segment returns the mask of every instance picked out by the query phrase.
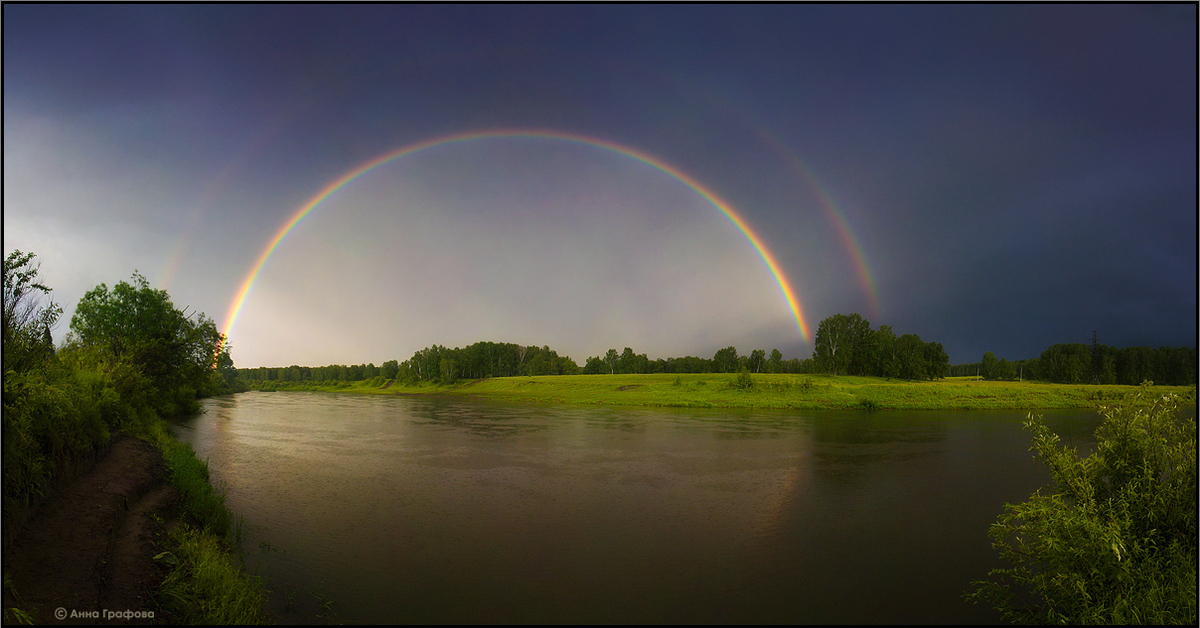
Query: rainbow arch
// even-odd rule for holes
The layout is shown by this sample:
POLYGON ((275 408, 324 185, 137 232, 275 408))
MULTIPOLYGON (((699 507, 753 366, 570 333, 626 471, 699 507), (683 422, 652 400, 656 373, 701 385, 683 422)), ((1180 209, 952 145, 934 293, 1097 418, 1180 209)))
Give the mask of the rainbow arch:
POLYGON ((535 138, 560 140, 596 147, 629 157, 653 167, 684 183, 724 214, 741 232, 754 248, 774 278, 795 320, 804 343, 809 341, 809 331, 799 303, 792 288, 774 257, 754 232, 730 205, 690 176, 657 158, 633 148, 594 137, 548 130, 501 129, 471 132, 442 136, 406 145, 368 161, 350 170, 326 186, 304 203, 278 231, 259 255, 236 292, 225 317, 224 335, 228 339, 262 269, 290 232, 310 213, 326 199, 346 185, 377 167, 396 159, 433 147, 490 138, 535 138))
POLYGON ((872 315, 877 319, 883 315, 878 295, 877 283, 868 263, 864 249, 847 222, 844 213, 839 207, 828 190, 818 179, 807 165, 786 145, 763 127, 751 124, 757 135, 782 156, 792 169, 800 174, 806 184, 814 193, 826 217, 833 226, 843 246, 850 256, 860 283, 868 300, 872 315))

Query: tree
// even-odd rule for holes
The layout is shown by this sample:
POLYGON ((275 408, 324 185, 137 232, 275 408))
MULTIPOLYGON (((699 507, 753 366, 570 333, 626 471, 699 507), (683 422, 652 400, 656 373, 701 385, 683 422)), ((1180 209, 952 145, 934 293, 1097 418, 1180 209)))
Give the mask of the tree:
POLYGON ((1005 380, 1010 380, 1015 379, 1016 373, 1012 364, 1002 357, 997 364, 995 372, 996 376, 996 379, 1005 380))
POLYGON ((381 368, 381 376, 385 379, 395 379, 399 370, 399 363, 395 360, 389 360, 382 363, 381 368))
POLYGON ((889 325, 881 324, 879 328, 875 333, 876 357, 876 375, 883 377, 891 378, 900 376, 899 352, 896 335, 889 325))
POLYGON ((456 361, 449 357, 442 357, 439 361, 439 367, 440 381, 444 383, 451 384, 455 383, 458 375, 456 361))
POLYGON ((417 373, 415 371, 412 367, 411 361, 407 360, 399 364, 396 376, 396 381, 409 384, 415 383, 418 379, 417 373))
POLYGON ((606 353, 604 360, 605 365, 607 365, 610 374, 615 374, 618 364, 620 360, 620 356, 615 349, 610 348, 606 353))
POLYGON ((24 371, 54 351, 50 331, 57 323, 62 313, 62 308, 49 299, 43 304, 43 296, 47 296, 53 290, 36 279, 41 266, 33 262, 36 255, 15 250, 5 258, 3 265, 3 371, 24 371))
POLYGON ((115 361, 131 365, 147 379, 150 389, 146 391, 155 402, 156 410, 167 416, 196 409, 196 396, 211 394, 212 372, 217 369, 225 339, 212 320, 201 313, 193 317, 175 308, 165 291, 151 288, 145 278, 135 271, 131 283, 121 281, 110 290, 104 283, 85 294, 78 303, 71 323, 72 341, 82 347, 105 352, 115 361))
POLYGON ((927 368, 925 358, 925 344, 917 334, 905 334, 897 339, 897 347, 899 375, 909 380, 924 379, 927 375, 927 368))
POLYGON ((980 365, 980 376, 985 380, 991 380, 996 379, 996 373, 998 362, 992 351, 987 351, 983 356, 980 365))
POLYGON ((853 346, 851 356, 851 360, 847 370, 847 374, 866 375, 879 375, 876 366, 880 349, 878 339, 878 334, 870 329, 870 323, 859 316, 857 320, 853 319, 856 314, 851 316, 854 322, 854 335, 852 339, 853 346))
POLYGON ((565 375, 574 375, 580 373, 580 368, 577 363, 572 360, 569 356, 562 356, 559 358, 558 369, 558 373, 565 375))
POLYGON ((856 313, 848 315, 836 314, 821 321, 814 337, 814 359, 821 369, 834 375, 850 373, 857 345, 866 341, 867 336, 870 331, 870 323, 856 313))
POLYGON ((765 356, 765 350, 757 349, 752 351, 748 359, 747 366, 747 370, 756 373, 762 372, 766 363, 765 356))
POLYGON ((591 356, 586 359, 585 364, 582 370, 583 374, 601 374, 607 370, 607 366, 602 358, 595 356, 591 356))
POLYGON ((949 369, 949 357, 941 343, 932 341, 925 344, 924 353, 924 359, 926 371, 926 376, 931 380, 939 379, 946 376, 949 369))
POLYGON ((1005 504, 1005 511, 989 531, 993 546, 1011 567, 991 570, 988 580, 974 582, 968 600, 993 603, 1009 620, 1026 623, 1124 623, 1143 624, 1194 623, 1197 613, 1197 445, 1196 420, 1179 414, 1176 396, 1156 394, 1147 381, 1121 405, 1101 408, 1103 422, 1096 432, 1097 446, 1093 454, 1080 460, 1073 449, 1065 448, 1039 417, 1030 414, 1025 427, 1032 432, 1035 453, 1049 468, 1054 484, 1047 494, 1037 491, 1027 501, 1017 505, 1005 504), (1030 602, 1021 599, 1026 590, 1038 598, 1030 602))
POLYGON ((713 360, 714 370, 717 372, 736 372, 739 367, 737 350, 733 345, 719 350, 714 355, 713 360))
POLYGON ((752 390, 755 386, 754 379, 746 368, 742 368, 730 383, 731 388, 742 390, 752 390))
POLYGON ((230 354, 230 347, 228 343, 223 343, 216 362, 216 369, 213 375, 218 378, 218 382, 213 387, 214 390, 218 390, 235 391, 239 389, 237 382, 237 370, 230 354))
POLYGON ((625 347, 618 361, 617 370, 622 373, 639 373, 637 357, 630 347, 625 347))
POLYGON ((779 373, 783 371, 782 354, 777 348, 773 349, 767 362, 767 371, 771 373, 779 373))
POLYGON ((1091 363, 1090 351, 1083 343, 1060 344, 1052 345, 1040 355, 1041 377, 1046 380, 1052 382, 1076 384, 1090 381, 1091 363))

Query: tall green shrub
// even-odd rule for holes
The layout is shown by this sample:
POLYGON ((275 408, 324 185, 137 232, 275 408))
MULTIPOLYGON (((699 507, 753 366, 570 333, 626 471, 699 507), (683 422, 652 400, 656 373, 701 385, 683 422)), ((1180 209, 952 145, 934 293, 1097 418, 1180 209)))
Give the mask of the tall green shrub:
POLYGON ((1122 405, 1100 408, 1104 419, 1096 434, 1098 442, 1095 453, 1081 460, 1073 449, 1064 448, 1039 417, 1030 416, 1025 425, 1033 434, 1033 450, 1048 466, 1055 484, 1045 495, 1039 489, 1024 503, 1008 506, 988 533, 994 547, 1011 567, 991 570, 988 580, 975 582, 967 599, 990 602, 1010 620, 1023 623, 1195 623, 1197 614, 1197 432, 1195 419, 1180 416, 1176 396, 1157 394, 1147 382, 1122 405))

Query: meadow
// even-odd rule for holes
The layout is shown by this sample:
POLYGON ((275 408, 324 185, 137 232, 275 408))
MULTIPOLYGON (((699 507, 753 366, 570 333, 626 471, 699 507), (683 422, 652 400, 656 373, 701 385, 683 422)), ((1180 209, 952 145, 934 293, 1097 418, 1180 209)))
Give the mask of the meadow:
MULTIPOLYGON (((261 382, 258 390, 311 390, 373 394, 437 395, 520 402, 681 407, 755 407, 760 408, 902 410, 929 409, 1024 409, 1089 408, 1117 402, 1139 387, 1119 385, 1074 385, 1035 382, 984 381, 971 377, 952 377, 934 381, 906 381, 872 377, 783 374, 747 374, 719 373, 673 374, 650 374, 564 375, 504 377, 444 384, 394 382, 377 378, 355 382, 307 383, 261 382)), ((1185 403, 1195 403, 1195 386, 1162 386, 1155 389, 1178 394, 1185 403)))

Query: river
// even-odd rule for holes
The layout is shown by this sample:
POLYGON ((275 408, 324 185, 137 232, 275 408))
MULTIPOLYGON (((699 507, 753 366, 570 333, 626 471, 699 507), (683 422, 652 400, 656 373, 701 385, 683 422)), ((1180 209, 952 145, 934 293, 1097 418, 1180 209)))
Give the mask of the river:
MULTIPOLYGON (((295 392, 249 393, 205 400, 205 413, 176 423, 174 432, 209 462, 212 478, 227 491, 229 508, 244 519, 242 540, 248 570, 266 578, 274 618, 289 623, 996 623, 1000 615, 960 599, 971 582, 999 565, 985 533, 1007 502, 1022 501, 1050 478, 1032 455, 1021 411, 829 411, 631 408, 500 404, 474 400, 295 392)), ((1100 417, 1093 411, 1049 411, 1042 414, 1067 445, 1089 449, 1100 417)))

